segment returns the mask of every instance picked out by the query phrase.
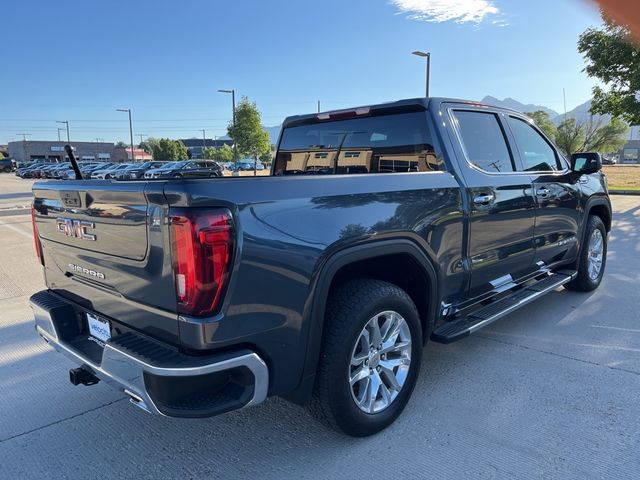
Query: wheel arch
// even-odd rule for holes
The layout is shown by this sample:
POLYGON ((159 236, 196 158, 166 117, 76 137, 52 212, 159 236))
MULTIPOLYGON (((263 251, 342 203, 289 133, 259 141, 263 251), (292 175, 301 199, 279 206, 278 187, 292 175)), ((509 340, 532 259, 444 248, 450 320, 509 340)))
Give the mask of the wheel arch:
POLYGON ((323 339, 326 303, 332 288, 351 278, 374 278, 396 284, 411 297, 419 311, 423 328, 423 344, 427 341, 438 313, 438 276, 434 263, 414 241, 402 238, 370 242, 346 248, 333 253, 318 269, 304 318, 308 325, 306 337, 307 346, 301 382, 295 391, 286 397, 293 401, 304 404, 311 398, 323 339), (417 283, 410 289, 395 277, 397 268, 386 275, 380 275, 381 267, 375 268, 375 261, 382 265, 390 265, 411 266, 409 279, 417 274, 421 275, 424 283, 417 283), (422 285, 427 294, 420 295, 422 285), (401 259, 402 263, 393 263, 401 259), (370 275, 360 275, 366 273, 370 275))

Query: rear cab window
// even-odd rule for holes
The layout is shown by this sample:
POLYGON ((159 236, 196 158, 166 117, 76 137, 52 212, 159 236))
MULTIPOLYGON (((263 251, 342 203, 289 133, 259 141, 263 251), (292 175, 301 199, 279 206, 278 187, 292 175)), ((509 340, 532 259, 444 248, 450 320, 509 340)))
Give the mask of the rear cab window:
POLYGON ((311 175, 334 174, 385 173, 425 172, 445 170, 441 156, 435 150, 426 118, 425 112, 410 112, 321 122, 290 127, 284 129, 275 162, 274 175, 311 175))
POLYGON ((492 173, 515 172, 515 165, 511 153, 508 147, 507 140, 498 117, 496 113, 467 110, 453 110, 453 116, 459 133, 462 146, 468 161, 473 165, 484 172, 492 173))

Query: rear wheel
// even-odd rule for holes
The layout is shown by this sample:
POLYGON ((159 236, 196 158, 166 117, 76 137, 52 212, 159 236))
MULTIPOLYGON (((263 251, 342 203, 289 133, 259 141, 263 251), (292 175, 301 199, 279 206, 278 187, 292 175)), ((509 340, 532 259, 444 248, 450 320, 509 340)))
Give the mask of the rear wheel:
POLYGON ((408 295, 396 285, 376 280, 363 279, 349 282, 331 293, 327 306, 327 323, 314 394, 310 409, 317 418, 334 429, 353 436, 366 436, 376 433, 390 425, 403 411, 413 390, 419 372, 422 352, 422 337, 420 320, 416 307, 408 295))
POLYGON ((578 262, 578 272, 576 278, 565 285, 565 288, 576 291, 583 291, 585 292, 594 290, 598 287, 602 280, 606 264, 607 246, 607 234, 606 229, 601 219, 596 216, 589 216, 588 218, 584 244, 581 250, 578 262))

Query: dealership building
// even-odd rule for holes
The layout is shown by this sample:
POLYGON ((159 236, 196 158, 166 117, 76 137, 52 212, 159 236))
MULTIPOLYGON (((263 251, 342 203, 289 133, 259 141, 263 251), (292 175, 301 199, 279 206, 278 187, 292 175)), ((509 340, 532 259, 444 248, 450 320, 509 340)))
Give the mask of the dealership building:
MULTIPOLYGON (((28 140, 24 141, 8 142, 8 150, 9 156, 18 162, 32 161, 37 160, 46 160, 59 162, 68 159, 64 149, 67 142, 57 141, 33 141, 28 140)), ((115 161, 116 151, 115 143, 110 142, 71 142, 76 158, 80 161, 115 161)))

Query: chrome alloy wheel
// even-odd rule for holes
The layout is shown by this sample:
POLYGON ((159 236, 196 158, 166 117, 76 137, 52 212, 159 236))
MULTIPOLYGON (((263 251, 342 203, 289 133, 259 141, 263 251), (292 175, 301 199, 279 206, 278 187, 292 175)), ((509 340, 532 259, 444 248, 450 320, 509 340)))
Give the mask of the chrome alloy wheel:
POLYGON ((602 234, 599 229, 595 229, 591 234, 588 245, 588 272, 590 279, 595 281, 601 273, 603 260, 604 244, 602 234))
POLYGON ((400 314, 394 311, 383 311, 370 319, 360 333, 352 350, 348 377, 352 398, 360 410, 369 414, 378 413, 386 409, 395 399, 403 387, 408 375, 411 359, 411 334, 408 324, 400 314))

